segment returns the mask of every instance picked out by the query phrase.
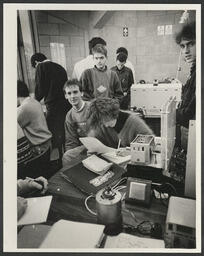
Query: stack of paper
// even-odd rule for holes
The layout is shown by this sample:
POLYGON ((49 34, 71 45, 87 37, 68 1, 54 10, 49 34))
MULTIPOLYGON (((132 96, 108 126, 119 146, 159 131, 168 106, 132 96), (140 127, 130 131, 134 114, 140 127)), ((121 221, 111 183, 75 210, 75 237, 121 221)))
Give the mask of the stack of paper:
POLYGON ((108 162, 100 158, 95 155, 91 155, 91 156, 82 161, 83 165, 89 170, 99 175, 104 175, 110 168, 112 164, 113 163, 108 163, 108 162))
POLYGON ((106 146, 102 143, 96 138, 92 137, 82 137, 84 138, 79 138, 79 139, 82 143, 88 150, 90 152, 96 153, 100 154, 109 152, 114 151, 115 151, 115 149, 110 147, 106 146))
POLYGON ((108 237, 106 241, 105 248, 164 248, 165 246, 164 242, 163 240, 148 238, 140 237, 124 233, 121 233, 117 236, 112 236, 114 237, 108 236, 108 237))
POLYGON ((94 224, 75 222, 63 220, 60 220, 53 225, 50 231, 45 239, 42 243, 40 247, 41 248, 63 248, 61 249, 68 248, 95 248, 103 235, 104 225, 94 224))

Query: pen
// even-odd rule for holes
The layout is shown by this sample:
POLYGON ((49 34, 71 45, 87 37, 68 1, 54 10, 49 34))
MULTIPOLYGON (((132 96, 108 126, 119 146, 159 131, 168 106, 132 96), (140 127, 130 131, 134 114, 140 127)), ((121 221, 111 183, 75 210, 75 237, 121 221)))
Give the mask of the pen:
POLYGON ((102 235, 100 237, 98 242, 95 247, 98 248, 102 248, 104 246, 105 238, 106 240, 106 236, 103 232, 102 235))
POLYGON ((121 139, 119 139, 118 144, 117 150, 119 150, 121 141, 121 139))
POLYGON ((42 186, 42 189, 41 190, 45 189, 44 188, 44 183, 41 181, 28 177, 26 177, 26 180, 31 181, 33 181, 37 183, 42 186))

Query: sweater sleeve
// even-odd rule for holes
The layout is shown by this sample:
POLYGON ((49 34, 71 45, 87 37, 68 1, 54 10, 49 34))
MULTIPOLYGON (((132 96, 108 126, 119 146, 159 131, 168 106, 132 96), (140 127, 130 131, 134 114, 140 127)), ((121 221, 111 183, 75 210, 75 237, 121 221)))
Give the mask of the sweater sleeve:
POLYGON ((82 86, 83 98, 84 99, 82 100, 89 101, 94 98, 94 94, 93 83, 91 79, 91 75, 90 70, 89 68, 88 70, 86 70, 82 73, 80 81, 82 86))
POLYGON ((80 141, 79 140, 78 135, 76 131, 76 128, 71 120, 71 118, 69 114, 68 112, 68 114, 65 121, 65 149, 66 151, 74 148, 81 145, 80 141))
POLYGON ((192 120, 190 119, 194 118, 196 107, 196 99, 195 95, 192 95, 192 97, 190 101, 189 102, 188 106, 179 108, 178 110, 177 108, 176 117, 176 122, 179 124, 184 126, 188 128, 189 120, 192 120))
POLYGON ((24 106, 19 106, 21 107, 18 107, 17 112, 17 119, 18 123, 22 129, 28 125, 30 121, 29 109, 22 107, 24 106))
POLYGON ((189 124, 189 120, 195 119, 196 111, 196 74, 194 70, 189 78, 186 83, 182 90, 182 100, 178 107, 176 114, 176 118, 177 124, 179 124, 188 128, 189 124))
POLYGON ((42 66, 39 64, 37 67, 35 77, 35 81, 36 85, 35 90, 35 96, 36 100, 41 101, 43 99, 44 95, 44 89, 42 89, 46 86, 45 75, 42 69, 42 66))
POLYGON ((116 72, 112 71, 113 81, 113 98, 117 98, 119 101, 119 102, 121 101, 123 97, 123 93, 120 81, 118 76, 116 72))
POLYGON ((134 80, 132 70, 130 69, 128 80, 128 93, 130 93, 130 89, 132 85, 133 83, 134 85, 134 80))

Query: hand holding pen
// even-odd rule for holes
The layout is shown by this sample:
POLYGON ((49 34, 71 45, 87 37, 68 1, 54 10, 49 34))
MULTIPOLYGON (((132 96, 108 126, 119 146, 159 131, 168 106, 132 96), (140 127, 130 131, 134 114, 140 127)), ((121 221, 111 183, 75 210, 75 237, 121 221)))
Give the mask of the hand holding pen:
POLYGON ((40 176, 40 177, 34 179, 27 177, 26 178, 27 181, 31 183, 30 184, 31 189, 35 189, 39 190, 41 194, 45 194, 45 191, 46 193, 48 187, 48 183, 47 179, 43 178, 45 177, 40 176))
POLYGON ((35 190, 40 191, 41 194, 45 194, 46 190, 47 192, 48 184, 48 180, 41 176, 39 177, 34 179, 29 177, 25 177, 27 178, 23 180, 21 179, 20 178, 17 182, 19 191, 19 194, 26 194, 35 192, 37 191, 35 190))

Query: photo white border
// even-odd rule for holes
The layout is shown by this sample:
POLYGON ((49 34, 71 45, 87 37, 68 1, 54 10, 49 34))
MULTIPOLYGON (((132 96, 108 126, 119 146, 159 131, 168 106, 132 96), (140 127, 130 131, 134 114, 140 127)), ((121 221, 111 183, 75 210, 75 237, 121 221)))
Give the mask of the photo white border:
MULTIPOLYGON (((196 87, 197 106, 196 121, 196 181, 196 237, 197 249, 160 249, 152 251, 152 249, 138 249, 128 250, 128 252, 151 252, 192 253, 201 252, 201 178, 201 107, 201 21, 201 4, 116 4, 43 4, 26 4, 22 3, 16 4, 7 4, 3 3, 3 68, 4 66, 3 89, 3 151, 4 155, 3 164, 3 236, 3 248, 4 252, 73 252, 72 250, 68 250, 61 249, 57 250, 49 249, 17 249, 17 213, 16 190, 17 168, 17 155, 16 151, 17 145, 17 123, 16 125, 17 115, 16 109, 17 103, 16 91, 17 71, 17 10, 63 10, 88 10, 86 11, 117 10, 125 11, 132 10, 142 10, 146 11, 159 10, 196 10, 196 33, 197 55, 196 63, 197 69, 196 78, 197 82, 196 87)), ((82 249, 74 250, 76 252, 127 252, 127 249, 114 250, 102 249, 82 249)))

